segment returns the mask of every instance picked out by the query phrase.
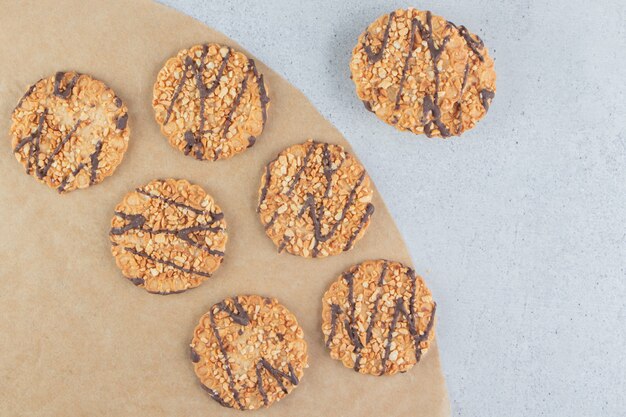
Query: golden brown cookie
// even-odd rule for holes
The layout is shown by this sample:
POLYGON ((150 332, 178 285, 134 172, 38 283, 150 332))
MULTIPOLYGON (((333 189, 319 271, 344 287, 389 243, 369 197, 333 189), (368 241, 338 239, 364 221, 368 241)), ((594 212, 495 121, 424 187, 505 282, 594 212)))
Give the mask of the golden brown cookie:
POLYGON ((212 306, 208 313, 202 316, 194 331, 191 345, 191 356, 195 372, 204 388, 214 400, 224 406, 242 410, 249 410, 268 407, 288 394, 297 386, 307 365, 307 346, 303 336, 303 332, 293 314, 275 300, 255 295, 228 298, 212 306))
POLYGON ((415 274, 414 270, 400 263, 386 260, 363 261, 342 274, 337 281, 333 283, 323 297, 322 328, 326 343, 332 358, 341 360, 345 366, 364 374, 381 375, 390 375, 400 372, 405 372, 416 364, 429 347, 434 337, 434 326, 436 305, 422 278, 415 274))
POLYGON ((153 91, 153 104, 156 120, 160 124, 162 132, 174 147, 201 160, 213 160, 230 158, 252 146, 263 130, 266 121, 269 102, 263 77, 257 70, 254 60, 247 58, 244 54, 229 47, 211 43, 191 47, 180 51, 176 56, 169 59, 159 73, 153 91))
POLYGON ((185 180, 166 179, 168 180, 155 180, 127 194, 116 207, 109 235, 112 246, 111 250, 124 276, 137 286, 142 287, 151 293, 166 294, 178 293, 198 286, 212 274, 220 265, 223 259, 227 236, 224 215, 211 196, 206 193, 200 186, 191 184, 185 180))
POLYGON ((410 8, 406 10, 400 9, 379 18, 369 26, 360 37, 354 49, 350 67, 357 94, 364 103, 366 108, 376 114, 379 118, 401 130, 407 130, 430 137, 447 137, 460 134, 472 128, 487 112, 496 90, 496 77, 493 61, 480 38, 470 32, 463 26, 457 26, 441 17, 432 15, 429 11, 421 11, 410 8))
POLYGON ((308 140, 307 142, 289 147, 280 153, 276 159, 267 165, 261 181, 259 196, 258 212, 267 234, 277 246, 279 252, 286 250, 292 254, 307 257, 323 257, 339 254, 352 248, 355 242, 363 236, 369 224, 375 207, 371 203, 373 191, 370 179, 362 165, 340 146, 308 140))
POLYGON ((62 193, 96 184, 112 174, 122 160, 128 145, 129 133, 127 108, 116 94, 102 82, 87 75, 73 72, 59 72, 32 85, 18 103, 12 115, 12 125, 10 129, 13 151, 18 161, 25 167, 28 174, 62 193))

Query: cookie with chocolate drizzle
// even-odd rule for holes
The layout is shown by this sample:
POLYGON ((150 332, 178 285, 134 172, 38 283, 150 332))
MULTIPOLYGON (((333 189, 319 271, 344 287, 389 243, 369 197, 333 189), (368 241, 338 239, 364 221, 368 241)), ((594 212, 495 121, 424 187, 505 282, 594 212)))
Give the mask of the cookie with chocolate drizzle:
POLYGON ((322 330, 332 358, 341 360, 345 366, 363 374, 382 375, 390 375, 400 372, 405 372, 416 364, 427 350, 434 339, 434 330, 436 303, 432 299, 431 293, 420 276, 416 275, 414 270, 398 262, 383 260, 371 260, 354 266, 342 274, 330 287, 322 298, 322 330))
POLYGON ((247 58, 244 54, 229 47, 213 43, 194 46, 180 51, 175 57, 169 59, 159 73, 153 91, 153 105, 155 116, 163 134, 168 138, 171 145, 188 155, 200 160, 213 160, 229 158, 244 151, 255 144, 257 138, 262 132, 266 122, 269 103, 266 84, 253 59, 247 58))
POLYGON ((155 180, 127 194, 116 207, 109 234, 112 252, 123 275, 135 285, 152 293, 165 294, 178 293, 198 286, 217 270, 223 259, 227 236, 224 215, 211 196, 206 193, 200 186, 191 184, 185 180, 166 179, 168 180, 155 180))
POLYGON ((31 86, 20 100, 13 112, 10 132, 12 139, 12 148, 16 158, 26 169, 27 174, 61 193, 91 186, 100 182, 106 177, 112 175, 116 168, 121 162, 128 146, 129 134, 127 107, 115 93, 101 81, 87 75, 71 71, 58 72, 54 75, 40 80, 31 86))
POLYGON ((190 346, 190 353, 195 372, 200 381, 202 388, 216 401, 223 406, 243 410, 250 410, 270 406, 290 393, 299 383, 307 366, 307 346, 303 336, 303 332, 294 315, 275 299, 263 297, 256 295, 228 298, 212 306, 208 312, 200 318, 199 324, 195 328, 190 346))
POLYGON ((350 67, 357 94, 368 110, 376 114, 379 118, 401 130, 407 130, 430 137, 446 137, 459 135, 475 126, 476 122, 486 115, 496 90, 496 77, 493 60, 479 37, 471 33, 463 26, 458 26, 428 11, 421 11, 410 8, 397 10, 381 17, 371 24, 360 37, 354 49, 350 67))
POLYGON ((264 171, 259 192, 258 212, 267 234, 277 246, 280 253, 284 250, 292 254, 307 257, 324 257, 338 254, 351 249, 358 240, 363 236, 369 225, 374 209, 372 202, 373 191, 370 179, 363 166, 340 146, 308 140, 307 142, 289 147, 280 153, 277 158, 268 164, 264 171))

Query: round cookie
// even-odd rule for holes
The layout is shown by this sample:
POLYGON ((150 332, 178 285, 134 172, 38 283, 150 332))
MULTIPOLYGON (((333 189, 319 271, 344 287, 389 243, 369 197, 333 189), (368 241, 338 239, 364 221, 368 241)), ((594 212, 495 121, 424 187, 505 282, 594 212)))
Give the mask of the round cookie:
POLYGON ((457 26, 441 17, 432 15, 429 11, 421 11, 410 8, 406 10, 400 9, 379 18, 369 26, 360 37, 353 51, 350 67, 357 94, 367 109, 376 114, 379 118, 401 130, 407 130, 430 137, 447 137, 460 134, 474 127, 477 121, 485 116, 496 91, 496 77, 493 61, 480 38, 470 32, 463 26, 457 26))
POLYGON ((195 372, 202 386, 214 400, 224 406, 242 410, 249 410, 268 407, 288 394, 297 386, 307 365, 307 347, 302 330, 293 314, 275 300, 254 295, 228 298, 212 306, 208 313, 202 316, 194 331, 191 345, 191 357, 195 372))
POLYGON ((129 133, 127 108, 116 94, 102 82, 88 75, 72 72, 58 72, 54 75, 40 80, 31 86, 19 101, 12 115, 12 125, 10 129, 13 151, 17 160, 26 167, 26 172, 37 180, 62 193, 96 184, 112 174, 121 161, 128 146, 129 133))
POLYGON ((137 286, 141 287, 152 293, 165 294, 177 293, 196 287, 209 277, 220 265, 223 259, 227 236, 224 215, 211 196, 206 193, 200 186, 191 184, 185 180, 166 179, 168 180, 155 180, 127 194, 116 207, 109 234, 112 246, 111 250, 124 276, 137 286))
POLYGON ((375 207, 371 203, 373 191, 370 179, 362 165, 340 146, 309 140, 305 143, 292 146, 282 151, 275 160, 268 164, 262 177, 259 195, 258 213, 268 235, 277 246, 279 252, 286 250, 291 254, 307 257, 323 257, 339 254, 350 249, 365 234, 375 207))
POLYGON ((244 54, 229 47, 211 43, 191 47, 180 51, 176 56, 169 59, 159 73, 153 91, 153 104, 156 119, 160 126, 162 132, 173 146, 186 154, 201 160, 213 160, 229 158, 251 147, 262 132, 266 121, 269 101, 263 77, 257 70, 254 60, 247 58, 244 54))
POLYGON ((342 361, 345 366, 364 374, 381 375, 390 375, 400 372, 405 372, 416 364, 429 347, 434 337, 434 328, 436 304, 432 299, 431 293, 420 276, 416 275, 414 270, 400 263, 386 260, 371 260, 354 266, 342 274, 337 281, 333 283, 323 297, 322 328, 326 345, 330 350, 331 357, 342 361))

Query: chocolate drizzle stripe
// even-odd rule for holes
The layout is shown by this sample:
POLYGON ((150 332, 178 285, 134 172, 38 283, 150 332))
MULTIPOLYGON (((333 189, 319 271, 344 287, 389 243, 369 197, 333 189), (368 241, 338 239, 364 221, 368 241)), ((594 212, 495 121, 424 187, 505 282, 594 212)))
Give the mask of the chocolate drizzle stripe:
POLYGON ((129 278, 129 279, 133 284, 137 286, 142 285, 146 282, 145 281, 144 279, 139 277, 134 277, 136 278, 129 278))
POLYGON ((265 87, 263 75, 258 73, 254 59, 249 59, 249 65, 253 73, 256 78, 259 91, 260 102, 262 111, 262 116, 263 125, 264 127, 267 119, 267 104, 271 101, 267 94, 265 87))
POLYGON ((248 79, 248 74, 246 73, 242 82, 240 90, 237 94, 230 109, 229 113, 226 118, 224 124, 222 132, 222 138, 226 139, 229 130, 232 124, 234 114, 240 103, 241 99, 243 95, 247 89, 248 79))
POLYGON ((308 164, 309 159, 314 152, 317 145, 316 142, 311 143, 303 160, 302 165, 296 173, 287 191, 286 196, 290 197, 292 194, 308 164))
POLYGON ((173 235, 189 244, 202 250, 212 255, 220 257, 224 257, 224 252, 213 249, 206 245, 193 240, 190 235, 195 232, 202 231, 210 231, 216 233, 223 231, 221 227, 211 226, 215 221, 207 225, 198 225, 176 230, 166 229, 157 229, 143 228, 147 218, 140 214, 129 214, 121 212, 116 212, 115 215, 130 222, 124 226, 110 229, 110 234, 115 236, 120 235, 132 230, 142 231, 153 235, 160 234, 168 234, 173 235))
POLYGON ((100 160, 99 157, 102 151, 103 145, 103 141, 101 140, 96 143, 94 152, 90 156, 91 167, 90 176, 90 184, 95 184, 97 177, 97 168, 98 170, 100 160))
POLYGON ((73 128, 66 134, 57 146, 53 151, 47 158, 47 162, 43 169, 40 172, 41 174, 40 179, 46 176, 54 161, 56 156, 60 153, 62 149, 76 131, 82 121, 78 120, 75 124, 73 128))
POLYGON ((198 209, 183 203, 176 202, 176 201, 169 198, 153 194, 138 187, 135 191, 151 198, 160 200, 171 205, 191 211, 199 215, 203 214, 207 214, 211 215, 213 221, 221 219, 223 217, 223 213, 210 213, 204 210, 198 209))
POLYGON ((69 184, 70 178, 75 178, 76 175, 86 166, 84 163, 80 163, 71 173, 65 177, 57 188, 57 191, 60 193, 64 192, 68 184, 69 184))
POLYGON ((486 111, 488 111, 490 106, 491 100, 495 97, 495 93, 493 91, 486 89, 482 89, 480 92, 480 98, 482 106, 484 107, 486 111))
MULTIPOLYGON (((223 362, 228 378, 228 385, 235 401, 240 409, 244 408, 239 396, 239 392, 235 386, 234 379, 230 365, 228 353, 225 347, 216 325, 213 311, 213 307, 210 312, 210 322, 211 328, 217 340, 220 351, 222 355, 223 362)), ((240 304, 241 310, 238 310, 238 314, 234 314, 234 311, 227 307, 225 301, 221 301, 217 306, 218 309, 226 312, 234 321, 236 316, 240 323, 246 323, 245 326, 250 322, 246 312, 240 304), (244 315, 248 320, 244 320, 244 315)), ((234 302, 238 304, 237 300, 233 300, 234 302)))
POLYGON ((354 242, 361 231, 367 222, 368 222, 375 210, 374 206, 371 203, 367 205, 366 210, 360 221, 360 222, 356 229, 350 237, 343 250, 347 251, 351 249, 354 242))
POLYGON ((415 33, 417 26, 417 19, 413 19, 411 23, 411 28, 409 34, 409 46, 407 55, 405 59, 401 74, 400 84, 396 95, 394 107, 395 111, 399 109, 400 102, 406 79, 406 75, 410 66, 410 59, 415 49, 415 33))
MULTIPOLYGON (((370 315, 368 319, 368 324, 366 330, 365 345, 369 344, 372 336, 373 328, 379 308, 379 304, 383 294, 382 288, 384 284, 384 279, 386 275, 388 268, 388 263, 385 261, 383 264, 379 278, 377 282, 377 289, 378 293, 376 297, 373 310, 370 315)), ((363 346, 361 345, 357 352, 357 356, 355 360, 354 370, 358 372, 360 368, 360 362, 361 356, 360 351, 363 346)))
POLYGON ((230 404, 226 403, 217 393, 217 392, 201 383, 200 382, 201 387, 216 401, 222 406, 229 408, 233 408, 230 404))
POLYGON ((77 72, 72 78, 65 86, 65 88, 61 91, 61 83, 66 73, 64 72, 57 72, 55 75, 53 94, 58 97, 64 99, 68 99, 72 93, 74 87, 80 76, 77 72))
POLYGON ((264 405, 267 407, 269 403, 268 399, 267 394, 263 386, 262 370, 262 366, 261 362, 258 362, 256 366, 257 386, 257 388, 262 397, 264 405))
POLYGON ((331 304, 331 330, 327 339, 325 343, 327 348, 328 347, 329 347, 336 333, 336 328, 337 320, 340 314, 344 313, 343 312, 339 305, 335 304, 331 304))
POLYGON ((433 37, 432 18, 430 11, 426 11, 426 25, 425 27, 419 19, 413 19, 419 30, 421 39, 426 42, 430 52, 433 63, 433 69, 435 81, 435 91, 433 96, 427 95, 424 97, 422 122, 424 126, 424 132, 428 137, 432 137, 433 124, 437 127, 442 137, 450 137, 450 132, 441 120, 441 110, 439 106, 438 99, 440 79, 439 75, 438 62, 444 50, 446 45, 449 41, 450 37, 446 36, 439 47, 435 46, 435 41, 433 37), (432 115, 432 119, 429 120, 429 115, 432 115))
POLYGON ((437 304, 433 302, 433 307, 430 318, 424 333, 418 336, 415 341, 416 360, 418 363, 421 358, 422 350, 419 344, 423 341, 427 340, 434 325, 437 304))
POLYGON ((193 347, 190 347, 190 357, 193 363, 197 363, 199 362, 201 358, 200 357, 197 353, 193 347))
POLYGON ((278 247, 278 253, 282 253, 282 252, 288 243, 291 241, 292 237, 284 236, 281 242, 278 247))
POLYGON ((348 318, 344 322, 344 327, 353 345, 354 352, 358 353, 363 347, 358 334, 358 328, 356 328, 356 303, 354 297, 354 276, 352 272, 348 272, 343 275, 343 278, 346 282, 348 286, 348 318))
POLYGON ((467 45, 478 57, 481 62, 484 62, 484 57, 480 51, 484 48, 484 43, 480 37, 476 36, 477 40, 473 39, 471 35, 467 29, 463 26, 458 26, 458 33, 462 36, 465 41, 467 45))
POLYGON ((404 305, 403 299, 401 297, 396 300, 396 304, 391 324, 388 330, 386 345, 384 350, 384 354, 381 363, 381 370, 380 375, 384 374, 386 370, 386 364, 390 355, 391 344, 393 337, 393 333, 397 325, 398 320, 401 313, 407 317, 407 314, 404 305))
POLYGON ((26 144, 30 144, 27 162, 26 171, 29 175, 34 161, 36 173, 38 169, 37 165, 39 152, 40 152, 40 137, 42 136, 44 127, 46 127, 45 118, 47 115, 47 108, 39 115, 37 129, 33 133, 20 140, 14 149, 14 153, 18 153, 26 144))
POLYGON ((374 309, 371 314, 366 332, 366 343, 370 342, 372 336, 373 328, 378 312, 379 305, 383 295, 383 291, 382 288, 384 284, 384 280, 388 269, 388 263, 385 261, 382 268, 379 279, 377 283, 377 287, 379 292, 375 300, 374 309))
POLYGON ((366 54, 370 63, 373 64, 381 60, 388 43, 389 39, 389 33, 393 18, 395 17, 395 12, 390 12, 384 33, 382 42, 379 51, 375 53, 372 50, 370 45, 366 45, 370 35, 367 29, 366 29, 364 38, 363 47, 366 54))
POLYGON ((133 248, 128 247, 124 247, 124 250, 133 254, 144 258, 152 261, 156 263, 160 263, 171 267, 184 273, 193 274, 205 277, 210 277, 212 274, 202 271, 194 270, 183 267, 177 264, 172 261, 165 259, 160 259, 153 257, 145 252, 137 250, 133 248))
POLYGON ((116 122, 116 129, 119 130, 123 130, 126 128, 128 120, 128 115, 129 114, 125 113, 119 117, 116 122))

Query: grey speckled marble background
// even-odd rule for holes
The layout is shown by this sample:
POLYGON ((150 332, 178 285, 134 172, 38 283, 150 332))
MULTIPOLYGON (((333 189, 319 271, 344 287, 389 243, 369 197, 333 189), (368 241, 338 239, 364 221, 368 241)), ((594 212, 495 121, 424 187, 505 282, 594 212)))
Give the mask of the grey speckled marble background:
POLYGON ((352 144, 375 181, 405 237, 419 272, 425 276, 440 305, 438 336, 454 414, 460 416, 500 417, 533 416, 626 416, 626 3, 622 0, 517 0, 480 0, 416 2, 369 0, 282 1, 232 1, 164 0, 168 4, 229 35, 303 91, 352 144), (349 79, 348 61, 358 34, 379 15, 409 5, 430 10, 481 35, 496 60, 497 93, 488 116, 462 138, 442 141, 397 132, 364 110, 349 79))

